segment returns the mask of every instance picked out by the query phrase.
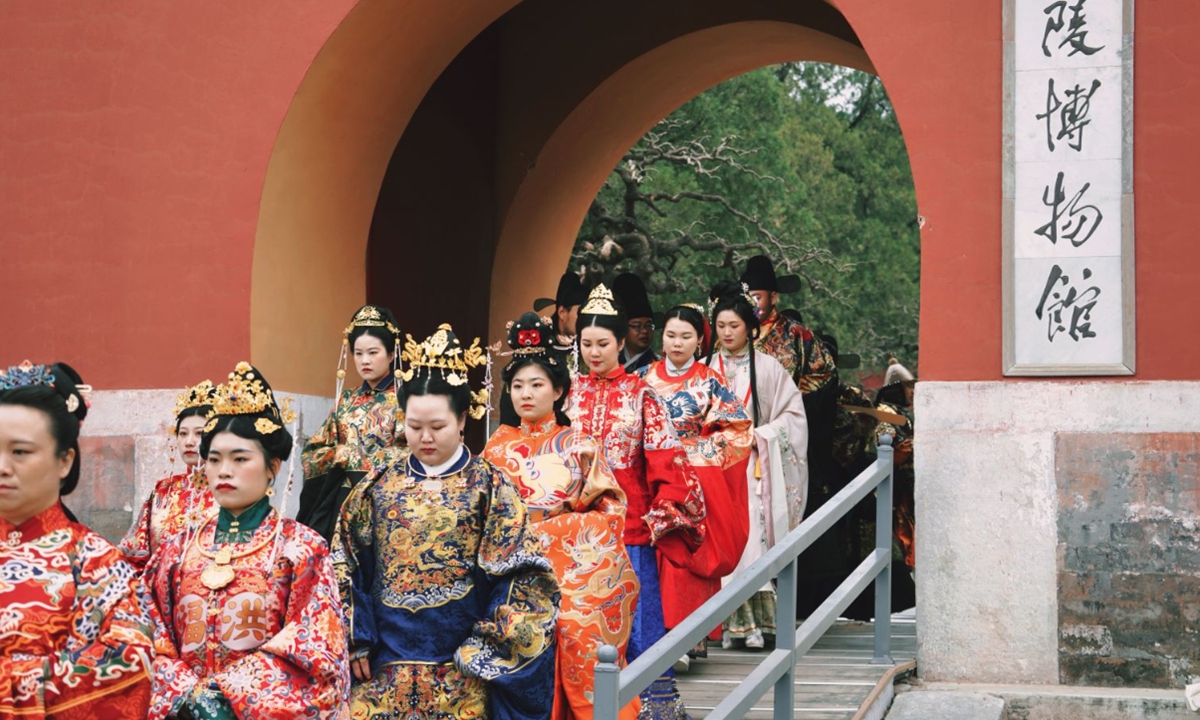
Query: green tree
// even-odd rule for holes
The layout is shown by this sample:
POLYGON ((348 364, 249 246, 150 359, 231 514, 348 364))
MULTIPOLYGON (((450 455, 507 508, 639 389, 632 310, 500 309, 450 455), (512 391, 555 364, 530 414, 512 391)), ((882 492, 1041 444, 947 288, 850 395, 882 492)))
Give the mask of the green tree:
POLYGON ((682 301, 701 301, 717 279, 738 276, 746 258, 760 252, 772 257, 780 274, 793 272, 802 276, 802 292, 781 298, 781 306, 798 308, 811 328, 837 336, 842 352, 858 352, 877 367, 889 351, 916 365, 919 273, 919 232, 912 179, 902 135, 884 88, 875 76, 828 64, 798 63, 759 69, 709 89, 666 118, 625 155, 591 206, 577 240, 571 263, 593 280, 607 280, 622 270, 635 272, 645 279, 655 307, 663 309, 682 301))

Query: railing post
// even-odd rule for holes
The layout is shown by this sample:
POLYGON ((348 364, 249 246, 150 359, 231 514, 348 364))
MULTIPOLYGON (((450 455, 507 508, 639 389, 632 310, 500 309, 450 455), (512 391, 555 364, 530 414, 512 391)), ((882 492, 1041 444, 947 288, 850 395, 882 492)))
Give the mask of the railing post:
POLYGON ((620 669, 617 664, 618 656, 617 648, 610 645, 603 645, 598 651, 599 662, 595 668, 594 681, 594 720, 617 720, 619 713, 619 697, 620 669))
POLYGON ((885 465, 888 472, 878 486, 876 496, 876 551, 885 551, 888 562, 875 580, 875 603, 874 654, 871 664, 894 664, 890 651, 891 589, 893 526, 893 495, 894 461, 893 436, 887 434, 879 440, 877 461, 885 465))
POLYGON ((785 649, 793 654, 787 670, 775 683, 773 720, 794 720, 794 696, 796 629, 796 614, 798 583, 797 572, 798 558, 793 558, 777 577, 776 650, 785 649))

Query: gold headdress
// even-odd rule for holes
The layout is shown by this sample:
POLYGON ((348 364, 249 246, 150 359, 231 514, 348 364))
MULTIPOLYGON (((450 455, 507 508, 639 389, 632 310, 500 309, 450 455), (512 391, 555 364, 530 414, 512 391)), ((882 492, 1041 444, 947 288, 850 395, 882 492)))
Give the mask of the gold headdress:
POLYGON ((589 295, 587 303, 580 309, 580 314, 585 314, 615 316, 619 314, 619 312, 614 305, 614 297, 611 291, 602 283, 595 287, 589 295))
POLYGON ((174 413, 176 417, 186 410, 193 408, 198 408, 212 405, 216 389, 211 381, 207 379, 192 387, 186 389, 178 395, 174 413))
POLYGON ((209 420, 205 427, 205 432, 211 432, 220 416, 265 414, 270 417, 259 418, 255 423, 256 430, 263 434, 270 434, 282 428, 279 422, 291 424, 297 415, 290 408, 291 398, 285 400, 282 407, 277 403, 273 391, 268 387, 250 364, 244 361, 237 364, 234 372, 230 373, 228 382, 220 385, 216 389, 212 404, 212 409, 207 416, 209 420))
MULTIPOLYGON (((435 333, 421 343, 417 343, 410 334, 406 336, 406 343, 402 353, 403 359, 408 362, 409 369, 400 373, 400 377, 408 383, 415 375, 439 371, 448 384, 457 387, 468 383, 467 373, 469 369, 485 365, 487 361, 485 350, 481 348, 479 339, 475 338, 471 346, 464 350, 449 324, 441 324, 435 333)), ((472 393, 469 413, 473 419, 481 419, 487 410, 489 396, 487 387, 472 393)))
POLYGON ((350 336, 357 327, 378 327, 385 328, 394 338, 394 344, 393 375, 398 379, 402 376, 398 364, 400 360, 400 329, 388 318, 391 312, 373 305, 365 305, 356 312, 351 321, 345 328, 342 346, 340 351, 336 374, 337 379, 335 393, 336 402, 340 403, 344 381, 346 375, 347 359, 350 352, 349 341, 350 336))
POLYGON ((395 335, 399 335, 399 329, 390 321, 386 319, 378 307, 370 305, 365 305, 358 311, 344 330, 344 333, 347 337, 357 327, 384 327, 390 332, 395 335))

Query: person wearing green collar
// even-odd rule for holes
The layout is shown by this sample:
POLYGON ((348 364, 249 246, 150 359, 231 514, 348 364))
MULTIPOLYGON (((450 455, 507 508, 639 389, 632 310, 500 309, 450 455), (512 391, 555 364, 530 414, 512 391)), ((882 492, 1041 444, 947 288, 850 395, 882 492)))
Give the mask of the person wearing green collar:
POLYGON ((271 505, 275 482, 292 451, 291 412, 277 404, 269 385, 249 363, 239 363, 227 382, 218 387, 200 447, 208 485, 220 510, 190 535, 171 538, 147 571, 146 580, 158 621, 155 633, 154 688, 149 719, 234 720, 247 717, 297 717, 338 718, 345 712, 349 688, 349 663, 336 583, 327 545, 313 530, 281 515, 271 505))

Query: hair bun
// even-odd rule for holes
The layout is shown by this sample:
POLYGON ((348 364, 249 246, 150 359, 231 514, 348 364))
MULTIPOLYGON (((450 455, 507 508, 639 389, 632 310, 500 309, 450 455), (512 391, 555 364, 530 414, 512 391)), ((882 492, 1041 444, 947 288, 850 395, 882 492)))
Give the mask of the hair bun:
POLYGON ((510 324, 508 329, 507 344, 516 355, 544 354, 553 350, 553 341, 554 333, 550 323, 532 312, 526 312, 516 321, 510 324))
POLYGON ((66 363, 58 362, 51 366, 51 371, 55 377, 54 388, 63 398, 66 403, 67 409, 81 424, 86 417, 89 407, 91 387, 84 384, 79 373, 66 363))
POLYGON ((743 289, 742 284, 734 280, 721 280, 714 285, 709 294, 711 300, 718 300, 735 296, 739 297, 743 295, 743 289))

